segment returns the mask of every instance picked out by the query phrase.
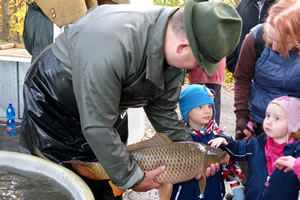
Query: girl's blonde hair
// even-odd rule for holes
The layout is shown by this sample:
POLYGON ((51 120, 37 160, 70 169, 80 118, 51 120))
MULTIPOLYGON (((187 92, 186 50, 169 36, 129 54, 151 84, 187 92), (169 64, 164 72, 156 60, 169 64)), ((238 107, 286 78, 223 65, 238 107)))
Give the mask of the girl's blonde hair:
MULTIPOLYGON (((271 25, 279 32, 280 42, 280 56, 288 56, 287 41, 287 37, 290 36, 292 42, 298 53, 300 52, 300 0, 279 0, 270 8, 269 13, 267 20, 267 24, 271 25)), ((264 37, 267 46, 271 47, 273 42, 268 41, 267 34, 268 29, 268 25, 265 25, 264 37)))
POLYGON ((299 128, 296 132, 292 132, 291 134, 291 138, 292 137, 297 140, 298 139, 300 138, 300 130, 299 128))

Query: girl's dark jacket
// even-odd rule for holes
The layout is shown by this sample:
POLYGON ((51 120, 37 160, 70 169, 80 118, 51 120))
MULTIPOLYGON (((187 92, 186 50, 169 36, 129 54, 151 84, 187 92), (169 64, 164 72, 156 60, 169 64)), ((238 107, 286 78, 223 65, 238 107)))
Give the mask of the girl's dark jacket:
MULTIPOLYGON (((297 200, 300 187, 299 181, 296 175, 292 171, 285 173, 284 170, 280 170, 276 168, 270 177, 268 187, 265 186, 268 176, 268 172, 266 162, 265 151, 266 137, 265 132, 257 137, 247 141, 246 140, 236 141, 230 140, 226 148, 230 154, 232 160, 241 161, 248 161, 248 168, 249 178, 247 188, 246 196, 246 200, 297 200)), ((300 140, 298 140, 294 143, 287 144, 284 148, 284 156, 290 155, 294 157, 300 157, 300 140)))

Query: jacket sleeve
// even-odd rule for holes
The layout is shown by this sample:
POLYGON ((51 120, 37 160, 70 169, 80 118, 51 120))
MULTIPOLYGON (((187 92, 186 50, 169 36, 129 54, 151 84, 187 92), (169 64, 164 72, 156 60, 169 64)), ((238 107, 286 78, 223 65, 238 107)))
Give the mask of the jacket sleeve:
POLYGON ((155 130, 159 132, 167 134, 172 140, 177 141, 192 141, 192 138, 187 129, 183 124, 183 123, 179 121, 176 111, 179 95, 181 90, 181 86, 176 87, 178 88, 174 88, 168 91, 150 104, 144 108, 148 118, 155 130))
POLYGON ((294 151, 293 149, 293 154, 291 156, 295 157, 296 159, 294 163, 294 168, 293 166, 294 175, 295 173, 300 181, 300 146, 298 140, 296 143, 298 144, 296 145, 294 151))
POLYGON ((238 141, 230 140, 232 141, 228 141, 228 144, 225 149, 230 155, 231 160, 234 161, 244 161, 248 159, 249 158, 247 157, 252 155, 251 145, 252 147, 253 141, 254 140, 242 140, 238 141))
POLYGON ((254 42, 254 37, 252 33, 249 33, 245 38, 243 43, 238 61, 234 75, 234 103, 236 118, 236 131, 240 130, 241 132, 245 128, 247 128, 247 123, 249 120, 249 116, 248 101, 250 94, 251 87, 251 83, 253 78, 255 65, 257 58, 255 53, 254 42))
POLYGON ((296 159, 294 165, 293 172, 294 170, 294 172, 297 176, 300 181, 300 157, 299 157, 297 158, 296 159))
POLYGON ((72 79, 74 91, 79 111, 82 130, 87 141, 98 160, 104 168, 114 184, 120 189, 126 189, 131 187, 137 182, 143 178, 144 173, 129 154, 122 143, 118 133, 114 127, 119 115, 119 106, 120 102, 122 85, 126 80, 130 71, 130 67, 128 59, 123 51, 124 47, 117 41, 106 36, 102 41, 99 37, 92 39, 93 35, 78 35, 77 42, 73 48, 73 52, 70 52, 70 59, 73 65, 72 72, 72 79), (91 42, 96 43, 100 44, 91 44, 91 42))

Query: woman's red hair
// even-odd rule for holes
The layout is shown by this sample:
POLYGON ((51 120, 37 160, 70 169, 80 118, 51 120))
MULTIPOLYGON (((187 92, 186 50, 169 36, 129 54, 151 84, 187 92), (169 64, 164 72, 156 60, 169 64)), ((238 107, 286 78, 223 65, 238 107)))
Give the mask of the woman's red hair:
MULTIPOLYGON (((294 46, 298 52, 299 54, 300 48, 300 1, 298 0, 279 0, 270 8, 269 13, 267 20, 267 23, 271 25, 279 32, 280 42, 280 55, 288 56, 287 41, 287 37, 289 36, 294 46)), ((272 43, 268 41, 267 37, 266 36, 267 30, 267 26, 265 26, 265 32, 264 36, 267 46, 271 47, 272 43)))

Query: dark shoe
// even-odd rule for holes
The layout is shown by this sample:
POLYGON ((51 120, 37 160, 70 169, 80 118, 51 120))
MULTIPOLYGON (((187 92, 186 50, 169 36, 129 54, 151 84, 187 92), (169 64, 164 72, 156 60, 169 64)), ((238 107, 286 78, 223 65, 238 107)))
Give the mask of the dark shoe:
POLYGON ((225 200, 232 200, 233 199, 233 195, 231 193, 227 193, 225 196, 225 200))

